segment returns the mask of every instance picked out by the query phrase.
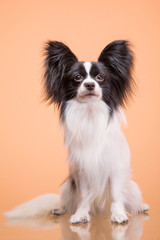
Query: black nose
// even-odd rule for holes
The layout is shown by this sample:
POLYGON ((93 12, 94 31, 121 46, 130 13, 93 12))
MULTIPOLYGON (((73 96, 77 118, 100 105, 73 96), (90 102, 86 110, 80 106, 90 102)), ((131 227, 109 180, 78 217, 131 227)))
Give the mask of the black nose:
POLYGON ((93 82, 89 82, 87 83, 88 82, 84 83, 84 86, 88 89, 86 90, 92 91, 95 87, 95 83, 93 82))

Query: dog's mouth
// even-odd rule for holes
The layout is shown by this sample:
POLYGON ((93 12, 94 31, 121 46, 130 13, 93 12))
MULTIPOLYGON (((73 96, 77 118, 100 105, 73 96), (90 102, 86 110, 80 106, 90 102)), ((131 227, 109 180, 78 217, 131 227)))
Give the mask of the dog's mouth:
POLYGON ((99 95, 94 91, 86 91, 81 94, 80 95, 81 98, 90 97, 98 97, 99 95))
POLYGON ((91 92, 92 93, 88 93, 84 95, 84 97, 87 96, 98 96, 96 94, 91 92))
POLYGON ((93 99, 93 100, 97 100, 101 99, 102 95, 100 90, 92 89, 94 90, 85 90, 87 89, 80 91, 79 90, 77 96, 79 100, 85 101, 89 101, 93 99))

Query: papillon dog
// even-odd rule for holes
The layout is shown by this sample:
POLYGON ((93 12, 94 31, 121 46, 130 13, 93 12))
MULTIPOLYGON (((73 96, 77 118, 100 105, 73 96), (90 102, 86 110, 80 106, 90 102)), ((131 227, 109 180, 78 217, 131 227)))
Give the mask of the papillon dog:
POLYGON ((65 144, 68 150, 69 175, 61 187, 60 197, 54 194, 49 194, 41 196, 26 203, 21 205, 10 212, 5 214, 9 217, 23 217, 39 215, 50 213, 57 215, 68 214, 72 214, 70 221, 73 224, 77 223, 90 222, 91 216, 105 211, 108 196, 110 196, 110 200, 111 222, 122 223, 128 221, 128 217, 130 213, 134 213, 143 212, 149 209, 148 205, 143 203, 141 193, 136 183, 131 180, 130 159, 130 151, 126 140, 121 129, 121 122, 125 122, 125 116, 122 109, 125 105, 130 95, 132 95, 134 82, 132 77, 133 59, 133 55, 128 41, 120 40, 112 42, 105 47, 101 53, 97 62, 93 62, 79 61, 72 51, 63 43, 55 41, 48 41, 45 47, 45 60, 44 64, 45 70, 44 78, 45 92, 45 99, 50 103, 54 103, 58 108, 60 112, 60 121, 64 128, 64 136, 65 144))

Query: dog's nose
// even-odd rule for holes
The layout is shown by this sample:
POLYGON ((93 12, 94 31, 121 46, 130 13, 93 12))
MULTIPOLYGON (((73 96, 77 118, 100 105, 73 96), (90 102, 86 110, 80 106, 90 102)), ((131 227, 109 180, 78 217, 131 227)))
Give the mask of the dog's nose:
POLYGON ((88 89, 86 90, 92 91, 95 87, 95 83, 93 82, 86 82, 85 84, 84 82, 84 86, 88 89))

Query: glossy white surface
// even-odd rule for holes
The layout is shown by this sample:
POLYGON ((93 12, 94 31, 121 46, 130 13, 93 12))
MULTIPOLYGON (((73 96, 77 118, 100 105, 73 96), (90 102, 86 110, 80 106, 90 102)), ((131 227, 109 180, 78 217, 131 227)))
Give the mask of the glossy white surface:
POLYGON ((160 223, 159 219, 160 211, 160 206, 152 206, 150 211, 146 214, 142 214, 134 216, 130 218, 128 223, 124 224, 114 224, 110 223, 109 218, 100 216, 96 217, 93 217, 91 223, 79 224, 74 225, 69 223, 69 216, 60 216, 58 217, 51 215, 47 217, 24 219, 15 219, 7 221, 7 220, 3 215, 3 211, 1 211, 0 220, 1 227, 0 232, 0 238, 4 240, 39 240, 44 239, 51 240, 49 239, 60 240, 116 240, 160 240, 160 223))

